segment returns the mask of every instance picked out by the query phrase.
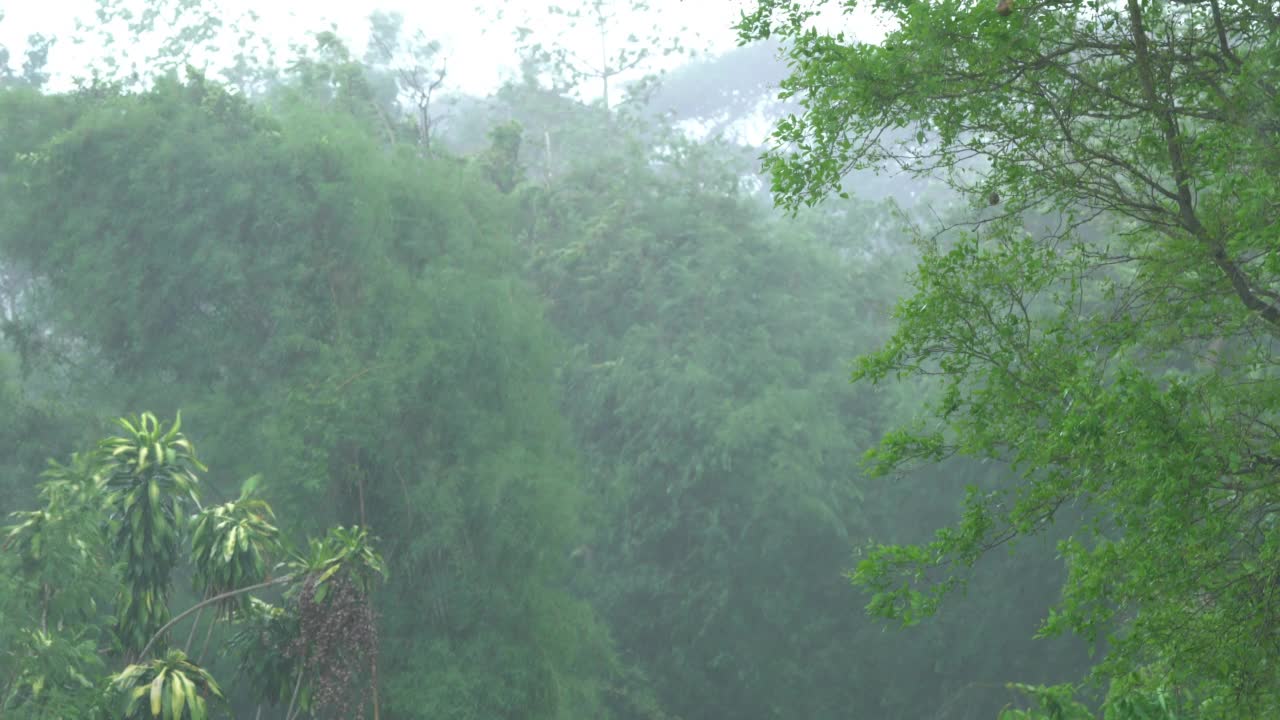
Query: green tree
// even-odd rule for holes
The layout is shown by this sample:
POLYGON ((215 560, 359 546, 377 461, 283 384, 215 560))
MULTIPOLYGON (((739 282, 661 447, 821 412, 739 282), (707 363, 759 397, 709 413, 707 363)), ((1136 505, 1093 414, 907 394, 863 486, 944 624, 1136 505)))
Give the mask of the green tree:
MULTIPOLYGON (((588 107, 564 107, 559 127, 577 140, 554 179, 524 184, 513 194, 525 200, 529 271, 548 300, 549 316, 573 347, 561 371, 563 402, 584 455, 597 510, 594 538, 574 551, 579 587, 602 611, 628 664, 615 678, 614 711, 622 718, 686 717, 920 717, 952 702, 949 718, 992 717, 1000 705, 989 691, 975 702, 972 685, 1019 666, 1043 680, 1047 669, 1078 668, 1081 653, 1063 644, 1044 646, 1063 653, 1047 661, 1043 649, 1007 636, 1010 625, 1034 632, 1022 595, 1011 595, 985 613, 971 603, 935 631, 897 639, 851 610, 842 575, 850 564, 849 545, 869 535, 916 539, 910 528, 953 509, 956 493, 923 492, 921 476, 902 483, 908 502, 860 481, 856 457, 901 409, 897 397, 848 386, 845 359, 886 339, 888 327, 880 315, 904 268, 900 257, 877 247, 893 225, 886 207, 851 204, 797 223, 773 216, 752 192, 749 153, 722 142, 692 142, 671 128, 620 114, 608 124, 588 107), (995 636, 1000 652, 983 649, 995 636)), ((984 580, 1019 582, 1027 594, 1042 593, 1057 578, 1033 562, 1003 563, 984 580)), ((538 122, 548 96, 527 85, 503 93, 514 117, 538 122)), ((987 483, 990 468, 973 465, 963 477, 987 483)))
POLYGON ((9 651, 0 656, 0 675, 8 678, 0 696, 0 710, 22 710, 27 717, 52 719, 77 715, 97 700, 100 679, 108 670, 98 648, 113 649, 109 611, 113 589, 119 585, 108 528, 103 521, 107 498, 92 453, 74 454, 68 464, 50 463, 39 489, 40 510, 12 512, 2 545, 5 580, 0 587, 0 608, 4 621, 3 639, 9 651))
MULTIPOLYGON (((16 74, 10 65, 11 53, 7 46, 0 45, 0 89, 8 89, 18 85, 39 90, 48 80, 49 76, 46 70, 50 50, 56 40, 40 33, 32 33, 28 38, 20 74, 16 74)), ((0 10, 0 22, 4 21, 4 13, 0 10)))
POLYGON ((112 406, 147 400, 212 427, 201 444, 211 466, 224 469, 209 490, 225 500, 227 480, 259 472, 276 479, 265 498, 293 510, 279 528, 286 537, 333 523, 380 527, 391 580, 378 593, 382 642, 377 667, 385 712, 404 717, 578 717, 595 715, 609 641, 588 607, 564 590, 568 551, 579 542, 583 497, 574 454, 556 406, 552 371, 555 345, 535 300, 518 275, 513 204, 473 167, 378 141, 364 82, 335 36, 310 66, 258 107, 195 72, 185 83, 170 75, 145 92, 124 92, 102 85, 78 93, 76 111, 32 139, 4 181, 0 252, 29 271, 43 289, 37 317, 57 337, 74 339, 81 349, 72 377, 91 364, 103 365, 103 391, 112 406))
POLYGON ((168 429, 162 427, 154 416, 148 414, 119 421, 126 434, 109 438, 101 444, 102 454, 111 460, 98 470, 103 474, 110 510, 117 518, 115 544, 124 551, 125 579, 120 595, 116 598, 117 622, 115 630, 130 656, 144 648, 159 628, 169 621, 170 576, 179 560, 180 540, 188 506, 197 503, 197 480, 195 472, 207 470, 195 457, 191 444, 180 432, 180 418, 168 429))
POLYGON ((1011 459, 1019 481, 1002 491, 972 493, 963 520, 923 545, 876 547, 858 569, 855 580, 875 593, 871 611, 910 622, 935 611, 944 592, 987 550, 1014 537, 1040 532, 1074 505, 1085 515, 1059 547, 1071 575, 1043 630, 1108 638, 1108 653, 1095 669, 1096 678, 1123 678, 1143 666, 1163 685, 1194 690, 1209 717, 1261 717, 1277 711, 1276 587, 1274 338, 1280 329, 1274 237, 1278 194, 1273 94, 1279 72, 1274 13, 1263 6, 1143 2, 997 7, 993 2, 877 3, 897 23, 881 44, 857 44, 812 28, 813 9, 764 0, 739 25, 744 40, 778 35, 787 41, 793 72, 783 91, 800 98, 804 111, 779 123, 766 163, 778 202, 792 209, 842 191, 841 177, 856 167, 903 168, 923 176, 941 177, 985 205, 968 231, 943 241, 924 241, 913 295, 897 306, 898 331, 882 350, 862 358, 855 378, 879 380, 896 373, 936 375, 941 386, 931 422, 888 434, 871 461, 882 471, 956 454, 1011 459), (1050 213, 1050 223, 1034 222, 1034 211, 1050 213))

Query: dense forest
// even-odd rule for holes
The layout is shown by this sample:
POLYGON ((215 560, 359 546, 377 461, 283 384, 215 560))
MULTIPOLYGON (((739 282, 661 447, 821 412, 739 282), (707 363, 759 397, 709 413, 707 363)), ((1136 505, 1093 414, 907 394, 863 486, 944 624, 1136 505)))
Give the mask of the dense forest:
POLYGON ((212 0, 99 1, 94 33, 103 55, 68 87, 55 86, 49 64, 64 40, 43 34, 0 54, 0 625, 0 717, 29 719, 346 718, 461 720, 1232 720, 1280 716, 1280 404, 1272 351, 1280 326, 1280 7, 1210 0, 875 2, 889 29, 878 43, 859 42, 829 26, 851 3, 757 0, 724 21, 742 45, 650 72, 654 59, 686 53, 639 1, 582 0, 549 15, 597 34, 602 55, 594 65, 523 25, 512 39, 522 64, 497 91, 480 97, 450 85, 446 51, 397 13, 370 10, 367 26, 316 29, 309 44, 279 50, 249 16, 231 18, 212 0), (215 42, 240 48, 228 63, 200 59, 215 42), (764 121, 773 131, 762 146, 748 128, 764 121))

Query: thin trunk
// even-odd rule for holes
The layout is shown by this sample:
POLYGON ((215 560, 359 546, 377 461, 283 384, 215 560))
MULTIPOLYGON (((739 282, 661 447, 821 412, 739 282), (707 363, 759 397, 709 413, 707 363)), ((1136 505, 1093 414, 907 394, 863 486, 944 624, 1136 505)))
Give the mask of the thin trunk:
POLYGON ((47 633, 47 621, 48 607, 50 600, 50 593, 48 584, 42 584, 41 593, 41 615, 40 624, 42 633, 47 633))
POLYGON ((609 79, 610 71, 608 63, 607 50, 607 38, 602 18, 600 25, 600 48, 601 52, 600 61, 600 73, 602 81, 603 99, 604 108, 607 114, 610 108, 609 89, 609 79))
POLYGON ((553 161, 552 152, 552 145, 549 130, 544 131, 545 153, 545 182, 549 187, 552 179, 552 165, 553 161))
MULTIPOLYGON (((184 653, 190 656, 191 647, 198 625, 202 617, 203 611, 203 606, 196 614, 193 624, 190 629, 188 637, 184 645, 184 653)), ((207 592, 204 599, 208 598, 207 592)))
POLYGON ((414 517, 410 495, 407 487, 407 483, 399 467, 398 463, 393 465, 393 469, 396 474, 401 486, 405 501, 406 518, 409 530, 413 531, 414 517))
POLYGON ((366 518, 365 499, 363 483, 363 471, 357 474, 357 485, 359 508, 359 512, 360 524, 363 529, 368 527, 366 518))
MULTIPOLYGON (((298 675, 292 695, 291 700, 286 713, 286 720, 293 720, 296 716, 294 710, 300 691, 303 679, 304 671, 300 661, 298 675)), ((297 710, 300 714, 301 707, 297 710)))
POLYGON ((216 616, 208 623, 205 637, 200 655, 197 664, 203 665, 206 656, 208 651, 213 629, 216 624, 216 616))
POLYGON ((371 675, 373 698, 373 716, 374 720, 380 720, 380 703, 379 688, 377 666, 377 656, 376 649, 371 658, 371 675))

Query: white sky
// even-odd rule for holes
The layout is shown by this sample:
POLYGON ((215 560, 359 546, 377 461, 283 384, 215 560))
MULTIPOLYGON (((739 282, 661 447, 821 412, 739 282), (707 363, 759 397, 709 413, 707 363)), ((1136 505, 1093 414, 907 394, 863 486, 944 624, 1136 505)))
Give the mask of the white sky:
MULTIPOLYGON (((358 58, 363 52, 368 30, 367 16, 375 10, 398 11, 404 16, 406 36, 422 29, 428 39, 441 41, 449 72, 448 87, 481 96, 497 88, 516 63, 512 31, 518 25, 530 26, 542 42, 582 46, 585 54, 595 52, 597 39, 588 34, 562 35, 565 18, 548 15, 546 8, 553 3, 572 8, 585 0, 205 0, 203 6, 220 8, 226 22, 251 10, 262 18, 254 30, 272 40, 278 50, 286 52, 291 42, 311 44, 306 35, 335 24, 358 58)), ((9 47, 12 67, 20 68, 27 35, 38 32, 60 38, 51 53, 52 89, 69 88, 71 78, 85 74, 86 65, 103 52, 94 42, 79 46, 72 44, 76 18, 92 21, 100 0, 0 0, 0 43, 9 47)), ((731 27, 743 11, 755 6, 751 0, 647 0, 654 12, 627 29, 643 36, 656 22, 665 36, 677 33, 687 26, 686 46, 718 54, 735 46, 737 37, 731 27)), ((826 26, 842 26, 864 41, 878 41, 884 31, 861 6, 850 19, 840 19, 837 11, 826 26)), ((140 10, 148 0, 105 0, 109 3, 140 10)), ((679 62, 679 58, 668 58, 666 68, 679 62)), ((657 63, 646 70, 663 69, 657 63)))
MULTIPOLYGON (((341 2, 333 0, 206 0, 205 5, 220 8, 226 21, 252 9, 262 18, 256 31, 271 38, 279 50, 286 50, 290 42, 306 41, 307 33, 327 29, 330 22, 336 23, 340 34, 358 56, 363 53, 369 14, 377 9, 403 13, 407 35, 421 28, 429 40, 440 40, 448 62, 450 86, 480 95, 496 88, 515 61, 511 31, 518 25, 529 25, 544 42, 553 41, 565 20, 546 13, 549 0, 374 0, 341 2)), ((98 0, 0 0, 5 17, 0 23, 0 42, 9 47, 13 67, 20 67, 27 36, 35 31, 60 38, 52 51, 50 67, 55 77, 54 88, 64 87, 96 55, 101 54, 100 47, 73 45, 70 40, 75 31, 75 18, 92 21, 98 0)), ((751 3, 747 0, 648 0, 654 11, 647 22, 628 29, 641 34, 649 24, 660 23, 665 34, 678 32, 681 25, 688 26, 687 45, 714 52, 728 50, 735 45, 735 35, 730 26, 751 3)), ((136 10, 144 6, 146 0, 124 0, 122 4, 136 10)), ((575 6, 575 0, 557 0, 563 6, 575 6)), ((584 41, 571 38, 565 41, 574 44, 584 41)))

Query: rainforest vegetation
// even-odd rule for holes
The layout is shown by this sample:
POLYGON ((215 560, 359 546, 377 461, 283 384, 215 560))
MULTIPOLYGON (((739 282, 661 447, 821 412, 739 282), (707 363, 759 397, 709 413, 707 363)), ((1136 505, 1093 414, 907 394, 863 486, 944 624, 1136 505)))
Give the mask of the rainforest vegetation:
POLYGON ((0 717, 29 719, 346 718, 461 720, 1234 720, 1280 716, 1280 397, 1273 353, 1280 321, 1280 9, 1263 2, 876 0, 887 34, 870 44, 838 30, 857 3, 754 0, 723 20, 741 46, 648 73, 655 58, 686 53, 637 2, 583 0, 548 15, 598 34, 602 57, 586 64, 554 37, 519 28, 520 68, 488 96, 451 86, 446 51, 399 15, 370 8, 367 26, 316 29, 309 44, 279 49, 250 16, 232 17, 210 0, 100 1, 92 34, 102 55, 70 86, 54 86, 49 65, 62 40, 41 34, 0 53, 0 622, 0 717), (217 41, 240 49, 219 66, 199 54, 217 41), (763 120, 773 131, 763 143, 742 128, 763 120))

